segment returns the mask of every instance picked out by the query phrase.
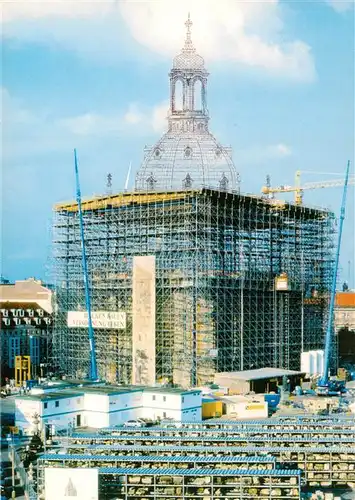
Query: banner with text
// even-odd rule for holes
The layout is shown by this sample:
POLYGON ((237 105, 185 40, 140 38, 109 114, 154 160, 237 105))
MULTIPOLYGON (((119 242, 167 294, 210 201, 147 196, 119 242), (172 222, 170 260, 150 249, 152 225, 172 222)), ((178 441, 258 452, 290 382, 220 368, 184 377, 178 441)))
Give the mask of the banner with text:
MULTIPOLYGON (((94 329, 122 329, 126 328, 126 312, 98 311, 94 311, 91 313, 92 323, 94 329)), ((68 311, 68 316, 67 321, 68 327, 88 328, 88 313, 85 311, 68 311)))

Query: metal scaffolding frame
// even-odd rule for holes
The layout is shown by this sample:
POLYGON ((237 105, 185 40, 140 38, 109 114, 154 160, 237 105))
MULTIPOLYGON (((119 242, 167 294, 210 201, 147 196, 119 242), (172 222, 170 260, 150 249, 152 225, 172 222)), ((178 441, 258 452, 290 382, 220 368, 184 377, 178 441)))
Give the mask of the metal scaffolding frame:
MULTIPOLYGON (((301 350, 322 349, 333 262, 334 215, 328 211, 290 204, 276 204, 273 200, 209 189, 165 192, 132 192, 90 199, 82 202, 92 310, 123 311, 128 315, 125 330, 95 330, 98 369, 100 377, 111 382, 131 383, 132 362, 132 260, 136 255, 154 255, 156 259, 156 379, 172 381, 183 386, 191 386, 211 381, 215 372, 257 368, 266 366, 299 369, 301 350), (277 277, 287 276, 287 289, 277 289, 277 277)), ((82 276, 78 208, 74 202, 55 206, 54 214, 54 275, 58 308, 56 313, 53 339, 56 366, 72 378, 87 376, 89 364, 89 347, 86 329, 67 327, 67 311, 85 310, 84 285, 82 276)))

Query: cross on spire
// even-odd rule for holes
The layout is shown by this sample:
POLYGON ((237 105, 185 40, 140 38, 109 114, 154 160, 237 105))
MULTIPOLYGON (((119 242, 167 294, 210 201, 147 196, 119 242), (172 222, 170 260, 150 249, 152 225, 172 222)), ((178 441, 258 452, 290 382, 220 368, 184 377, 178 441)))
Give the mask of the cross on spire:
POLYGON ((190 18, 190 11, 188 14, 188 18, 186 22, 185 21, 185 25, 187 30, 187 38, 190 38, 191 34, 191 29, 190 29, 193 24, 190 18))
POLYGON ((186 30, 186 37, 185 42, 184 51, 194 51, 194 49, 191 38, 191 27, 193 24, 190 18, 190 13, 189 11, 187 21, 185 22, 186 30))

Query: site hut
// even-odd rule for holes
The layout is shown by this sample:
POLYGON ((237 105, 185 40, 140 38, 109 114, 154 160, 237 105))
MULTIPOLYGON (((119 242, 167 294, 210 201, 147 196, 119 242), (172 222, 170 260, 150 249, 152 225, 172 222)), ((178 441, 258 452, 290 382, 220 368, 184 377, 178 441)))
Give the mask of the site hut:
POLYGON ((251 392, 258 393, 263 393, 278 392, 278 387, 283 385, 284 376, 286 378, 288 387, 291 392, 297 385, 301 385, 301 381, 304 376, 302 372, 290 370, 266 367, 259 369, 234 372, 226 372, 216 373, 214 377, 215 384, 228 388, 229 394, 247 394, 251 392))
POLYGON ((42 430, 45 423, 51 425, 53 431, 69 428, 82 427, 101 428, 124 424, 127 420, 134 420, 138 418, 145 418, 154 420, 168 418, 183 422, 200 422, 202 418, 202 401, 201 392, 197 390, 187 391, 173 388, 128 386, 106 386, 78 387, 76 391, 67 389, 44 393, 16 397, 15 402, 16 408, 15 417, 16 425, 24 434, 32 434, 37 429, 42 430))
POLYGON ((263 395, 258 396, 256 395, 252 396, 233 395, 221 397, 219 399, 223 406, 223 414, 227 415, 229 419, 260 419, 268 417, 268 402, 265 400, 263 395))
POLYGON ((64 391, 49 392, 41 394, 30 394, 22 396, 16 396, 15 401, 15 424, 21 433, 28 435, 34 434, 38 431, 43 432, 46 425, 51 426, 52 433, 65 429, 73 428, 82 425, 82 421, 84 405, 84 393, 80 391, 76 391, 62 390, 64 391))

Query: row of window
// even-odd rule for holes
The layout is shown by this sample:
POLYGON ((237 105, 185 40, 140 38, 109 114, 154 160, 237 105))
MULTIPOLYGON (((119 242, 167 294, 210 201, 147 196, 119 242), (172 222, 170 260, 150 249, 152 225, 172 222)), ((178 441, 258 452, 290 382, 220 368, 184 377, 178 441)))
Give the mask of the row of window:
MULTIPOLYGON (((156 395, 153 395, 152 398, 153 401, 157 400, 156 399, 156 395)), ((163 396, 163 402, 166 402, 166 398, 167 400, 166 396, 163 396)), ((182 403, 184 403, 184 396, 182 396, 181 401, 182 399, 182 403)))
MULTIPOLYGON (((56 409, 58 406, 59 408, 60 401, 54 401, 56 409)), ((48 407, 48 402, 44 402, 44 409, 47 409, 48 407)), ((79 398, 75 401, 79 404, 81 401, 81 399, 79 398)), ((65 400, 67 401, 67 405, 70 405, 70 400, 65 400)))
MULTIPOLYGON (((48 404, 46 401, 44 404, 44 409, 47 409, 48 408, 48 404)), ((59 407, 59 401, 55 401, 55 407, 59 407)))

